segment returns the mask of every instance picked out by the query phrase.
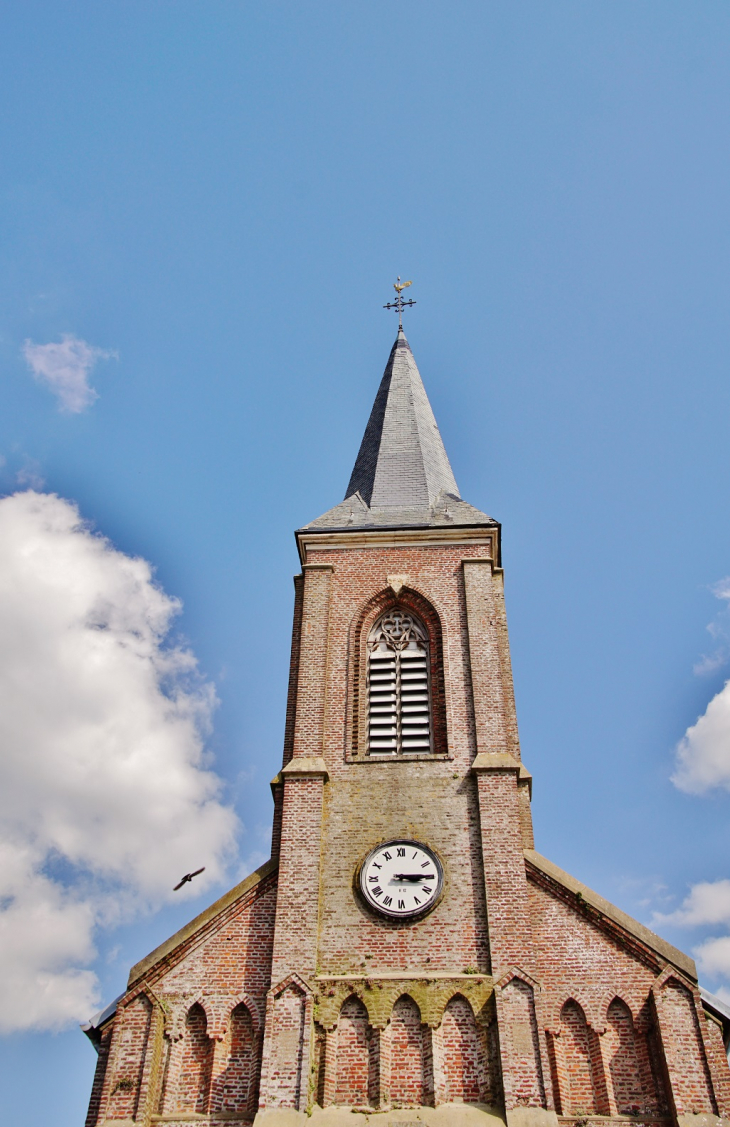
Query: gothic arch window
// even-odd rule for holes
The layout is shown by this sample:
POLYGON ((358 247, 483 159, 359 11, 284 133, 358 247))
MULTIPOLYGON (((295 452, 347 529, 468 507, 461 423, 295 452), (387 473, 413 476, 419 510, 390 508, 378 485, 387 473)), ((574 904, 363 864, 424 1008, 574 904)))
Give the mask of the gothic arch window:
POLYGON ((370 631, 367 642, 368 664, 367 689, 368 713, 368 747, 371 755, 393 755, 401 753, 430 753, 432 748, 429 635, 422 621, 409 609, 397 605, 390 608, 378 618, 370 631))

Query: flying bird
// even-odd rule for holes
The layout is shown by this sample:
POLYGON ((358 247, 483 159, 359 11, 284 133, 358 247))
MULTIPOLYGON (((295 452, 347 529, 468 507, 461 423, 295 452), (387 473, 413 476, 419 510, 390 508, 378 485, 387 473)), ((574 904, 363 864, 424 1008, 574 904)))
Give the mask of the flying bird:
POLYGON ((185 874, 178 884, 174 886, 173 891, 177 891, 185 884, 191 881, 196 876, 200 874, 205 871, 205 866, 193 872, 185 874))

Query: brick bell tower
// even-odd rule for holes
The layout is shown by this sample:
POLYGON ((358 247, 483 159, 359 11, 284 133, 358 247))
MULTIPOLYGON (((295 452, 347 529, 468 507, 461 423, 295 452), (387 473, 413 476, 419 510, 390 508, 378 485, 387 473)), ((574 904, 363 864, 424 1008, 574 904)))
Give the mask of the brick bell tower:
POLYGON ((535 852, 530 811, 531 776, 521 762, 504 605, 499 523, 461 499, 414 357, 401 327, 386 366, 344 501, 296 533, 303 572, 296 577, 293 642, 282 769, 272 781, 275 806, 272 860, 133 968, 126 993, 86 1027, 101 1054, 87 1124, 182 1123, 331 1124, 383 1123, 536 1127, 596 1123, 730 1124, 730 1076, 722 1038, 730 1032, 730 1014, 720 1001, 699 990, 694 962, 535 852))

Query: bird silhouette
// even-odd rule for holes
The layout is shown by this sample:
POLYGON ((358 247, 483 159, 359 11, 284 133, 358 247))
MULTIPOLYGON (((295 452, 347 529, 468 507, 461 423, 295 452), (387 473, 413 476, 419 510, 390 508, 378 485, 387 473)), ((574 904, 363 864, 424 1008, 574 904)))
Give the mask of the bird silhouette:
POLYGON ((205 870, 205 866, 193 872, 185 874, 178 884, 174 886, 173 891, 177 891, 185 884, 191 881, 196 876, 200 874, 205 870))
POLYGON ((407 288, 413 284, 411 280, 405 282, 401 282, 399 277, 398 282, 394 284, 395 290, 400 294, 403 289, 407 288))

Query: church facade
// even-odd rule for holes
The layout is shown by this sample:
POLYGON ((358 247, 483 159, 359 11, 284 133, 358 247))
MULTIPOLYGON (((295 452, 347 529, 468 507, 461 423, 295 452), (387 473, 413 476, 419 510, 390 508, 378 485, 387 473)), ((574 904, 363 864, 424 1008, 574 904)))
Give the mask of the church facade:
POLYGON ((534 1127, 653 1124, 701 1127, 730 1122, 730 1072, 726 1055, 730 1012, 699 988, 695 962, 534 851, 530 806, 532 778, 521 760, 506 626, 499 524, 461 498, 414 359, 402 329, 391 352, 343 503, 296 533, 302 572, 295 579, 294 626, 282 768, 272 781, 275 810, 271 860, 133 968, 124 994, 85 1028, 100 1053, 86 1127, 209 1124, 373 1123, 534 1127))

